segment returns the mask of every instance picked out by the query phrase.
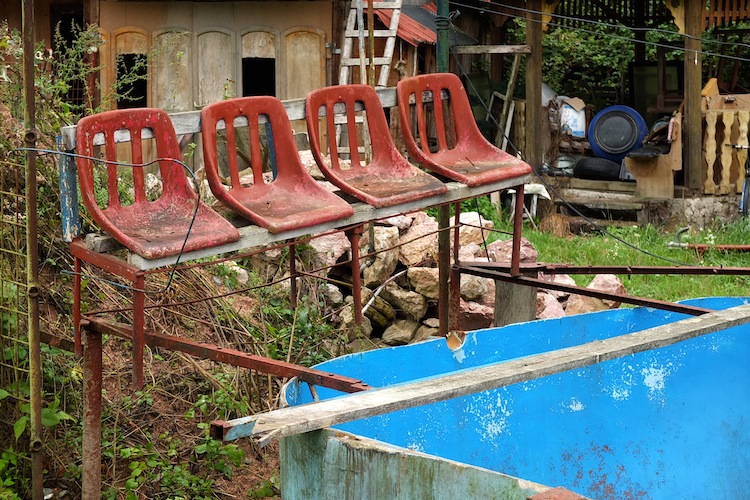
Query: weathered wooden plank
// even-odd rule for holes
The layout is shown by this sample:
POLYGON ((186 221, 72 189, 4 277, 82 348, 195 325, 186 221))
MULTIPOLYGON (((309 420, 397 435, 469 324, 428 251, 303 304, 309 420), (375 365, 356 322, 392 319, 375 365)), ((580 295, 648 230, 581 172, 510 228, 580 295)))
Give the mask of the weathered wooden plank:
MULTIPOLYGON (((275 234, 257 226, 247 226, 239 229, 240 238, 237 242, 183 254, 179 260, 182 262, 260 246, 312 234, 318 234, 338 228, 346 227, 425 208, 475 197, 530 182, 531 176, 527 175, 473 188, 457 182, 447 183, 448 191, 441 195, 389 207, 377 208, 362 202, 353 203, 354 213, 351 217, 341 220, 292 231, 275 234)), ((177 257, 149 260, 134 254, 129 254, 128 262, 139 269, 145 270, 174 265, 177 257)))
MULTIPOLYGON (((342 65, 353 66, 359 66, 360 62, 360 58, 348 58, 342 57, 341 62, 342 65)), ((374 57, 373 60, 374 65, 382 65, 387 64, 391 61, 386 57, 374 57)))
POLYGON ((473 45, 471 46, 457 46, 455 49, 458 54, 531 54, 531 47, 528 45, 473 45))
POLYGON ((557 189, 566 188, 585 190, 628 193, 632 195, 635 191, 636 187, 632 182, 592 180, 582 179, 571 177, 561 177, 543 176, 544 180, 548 183, 552 185, 557 189))
MULTIPOLYGON (((398 30, 392 30, 374 30, 372 35, 376 38, 382 38, 387 37, 396 36, 398 30)), ((358 37, 358 30, 348 30, 344 32, 346 37, 358 37)))
POLYGON ((350 421, 469 395, 539 378, 662 347, 750 322, 750 304, 739 306, 632 333, 576 346, 453 373, 448 375, 423 379, 410 383, 327 400, 322 402, 287 408, 222 423, 223 438, 229 440, 250 436, 263 445, 274 439, 315 430, 350 421))
MULTIPOLYGON (((190 111, 186 112, 172 113, 170 115, 177 136, 201 132, 200 121, 200 111, 190 111)), ((292 121, 305 119, 305 102, 304 98, 283 100, 288 117, 292 121)), ((383 88, 376 91, 384 108, 389 108, 395 106, 397 101, 395 88, 383 88)), ((75 150, 76 126, 67 126, 62 128, 61 133, 65 150, 75 150)), ((115 134, 115 142, 128 142, 130 138, 128 133, 115 134)), ((145 129, 142 135, 144 139, 153 137, 149 131, 145 129)), ((344 106, 334 108, 337 113, 345 113, 344 106)), ((95 140, 95 145, 103 145, 103 140, 95 140)), ((242 119, 238 119, 235 123, 240 124, 242 119)))

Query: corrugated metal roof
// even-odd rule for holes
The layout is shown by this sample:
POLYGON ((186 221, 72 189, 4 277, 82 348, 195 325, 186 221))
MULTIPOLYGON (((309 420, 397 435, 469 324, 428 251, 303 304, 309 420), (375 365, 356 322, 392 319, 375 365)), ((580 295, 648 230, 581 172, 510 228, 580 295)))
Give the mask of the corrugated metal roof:
MULTIPOLYGON (((436 45, 436 7, 433 2, 422 6, 402 6, 398 29, 398 37, 416 47, 427 44, 436 45)), ((451 45, 472 45, 477 43, 473 38, 452 27, 449 34, 451 45)), ((376 9, 374 14, 388 27, 391 17, 392 10, 376 9)))

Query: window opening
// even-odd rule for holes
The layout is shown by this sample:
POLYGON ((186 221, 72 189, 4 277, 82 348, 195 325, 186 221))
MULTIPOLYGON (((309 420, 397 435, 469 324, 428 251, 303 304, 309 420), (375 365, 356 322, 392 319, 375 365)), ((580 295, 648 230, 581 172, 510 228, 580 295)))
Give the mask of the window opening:
POLYGON ((246 57, 242 59, 242 96, 256 96, 263 95, 276 96, 276 62, 275 58, 246 57))
POLYGON ((148 88, 147 71, 147 54, 142 54, 133 53, 129 54, 119 54, 117 57, 117 85, 118 89, 117 108, 122 109, 138 108, 147 106, 147 92, 148 88))

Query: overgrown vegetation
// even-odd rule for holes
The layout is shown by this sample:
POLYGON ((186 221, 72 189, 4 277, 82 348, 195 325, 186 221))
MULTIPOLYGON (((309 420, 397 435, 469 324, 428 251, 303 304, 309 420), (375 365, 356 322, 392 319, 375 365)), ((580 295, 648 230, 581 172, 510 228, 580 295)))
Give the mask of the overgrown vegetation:
MULTIPOLYGON (((230 419, 277 407, 282 380, 168 351, 147 350, 146 386, 135 392, 131 389, 130 345, 126 340, 104 336, 103 480, 104 498, 217 498, 225 496, 264 498, 279 495, 275 452, 255 449, 251 444, 224 444, 209 437, 208 426, 213 419, 230 419)), ((164 306, 147 310, 147 329, 302 364, 311 364, 329 358, 338 345, 313 279, 300 280, 300 304, 293 309, 284 287, 257 288, 269 279, 254 272, 248 259, 231 268, 222 264, 178 272, 166 293, 147 293, 147 304, 164 306), (250 282, 241 285, 236 274, 242 270, 250 282)), ((0 377, 0 410, 13 429, 13 435, 0 437, 0 499, 26 498, 30 479, 26 449, 29 438, 28 380, 16 377, 29 365, 24 311, 25 293, 4 272, 12 265, 19 271, 18 283, 26 281, 22 252, 20 264, 0 258, 3 272, 0 291, 0 322, 4 339, 0 377)), ((80 496, 82 423, 82 362, 69 351, 43 346, 45 486, 80 496)), ((74 123, 84 114, 96 112, 129 97, 122 94, 131 80, 119 79, 126 87, 100 88, 103 105, 93 109, 89 99, 70 104, 71 81, 83 84, 85 95, 94 69, 86 63, 87 52, 103 43, 95 27, 76 31, 76 40, 65 44, 58 33, 52 54, 40 46, 37 52, 36 95, 40 149, 53 150, 61 126, 74 123)), ((61 241, 56 155, 40 153, 38 167, 41 271, 41 329, 45 332, 72 341, 72 261, 66 245, 61 241)), ((2 215, 23 221, 24 155, 14 149, 23 146, 21 66, 21 35, 0 24, 0 66, 4 67, 7 80, 0 81, 0 166, 3 192, 19 197, 2 196, 2 215)), ((82 310, 106 309, 111 320, 131 322, 127 309, 131 301, 131 292, 94 268, 85 267, 82 310)), ((24 251, 24 225, 1 234, 3 248, 24 251)), ((156 274, 148 279, 149 290, 162 290, 168 277, 156 274)))
MULTIPOLYGON (((595 23, 585 24, 578 28, 552 26, 542 37, 543 46, 542 69, 544 80, 558 95, 579 97, 599 110, 607 100, 623 104, 630 81, 629 66, 635 59, 635 47, 641 43, 645 61, 656 63, 659 49, 664 51, 665 62, 680 62, 684 60, 684 36, 678 33, 675 24, 670 22, 658 26, 646 32, 645 42, 637 41, 634 32, 623 26, 619 27, 595 23)), ((750 28, 750 23, 737 23, 735 31, 713 27, 703 34, 703 81, 716 76, 720 53, 734 57, 748 54, 747 48, 740 44, 741 36, 737 30, 750 28)), ((513 28, 508 31, 510 40, 516 43, 524 43, 525 21, 517 19, 513 28)), ((750 83, 750 65, 739 64, 739 83, 747 88, 750 83)), ((733 66, 734 60, 725 60, 725 72, 733 66)), ((522 91, 524 79, 522 75, 518 80, 522 91)))
MULTIPOLYGON (((605 232, 596 232, 569 236, 564 238, 554 236, 549 232, 536 230, 526 223, 523 236, 528 239, 539 253, 538 261, 552 263, 567 263, 575 265, 666 266, 686 265, 699 266, 750 267, 750 252, 723 251, 709 248, 717 245, 745 245, 750 227, 750 220, 737 220, 731 222, 715 221, 711 226, 701 230, 694 228, 682 235, 680 242, 687 244, 708 244, 709 251, 701 252, 694 249, 674 247, 676 232, 665 227, 629 225, 607 227, 605 232)), ((666 275, 633 275, 621 277, 629 294, 670 301, 709 296, 747 296, 750 283, 750 276, 666 275)), ((583 286, 593 279, 593 275, 573 275, 574 279, 583 286)), ((499 227, 507 231, 512 229, 505 217, 499 227)), ((488 239, 493 240, 504 236, 495 234, 488 239)))

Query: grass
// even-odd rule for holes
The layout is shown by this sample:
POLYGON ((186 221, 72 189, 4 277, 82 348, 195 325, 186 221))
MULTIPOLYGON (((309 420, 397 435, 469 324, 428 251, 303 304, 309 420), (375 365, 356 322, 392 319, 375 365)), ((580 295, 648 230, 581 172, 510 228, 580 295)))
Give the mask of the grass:
MULTIPOLYGON (((538 261, 548 263, 567 263, 582 266, 593 265, 665 266, 680 265, 736 267, 750 267, 750 252, 709 250, 701 255, 694 250, 667 247, 667 243, 674 240, 674 235, 653 226, 642 227, 634 226, 607 229, 608 234, 592 234, 561 238, 525 226, 523 234, 533 245, 539 253, 538 261)), ((741 296, 750 295, 750 273, 746 276, 714 276, 644 275, 620 276, 629 294, 663 300, 675 301, 689 298, 711 296, 741 296)), ((750 221, 739 221, 725 224, 717 223, 712 227, 701 231, 693 230, 686 233, 681 240, 685 243, 697 243, 713 245, 726 244, 750 244, 750 221)), ((592 279, 593 275, 572 276, 579 285, 585 285, 592 279)))

